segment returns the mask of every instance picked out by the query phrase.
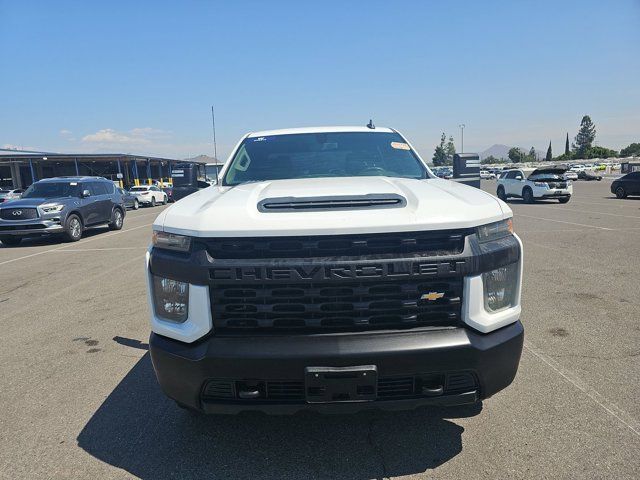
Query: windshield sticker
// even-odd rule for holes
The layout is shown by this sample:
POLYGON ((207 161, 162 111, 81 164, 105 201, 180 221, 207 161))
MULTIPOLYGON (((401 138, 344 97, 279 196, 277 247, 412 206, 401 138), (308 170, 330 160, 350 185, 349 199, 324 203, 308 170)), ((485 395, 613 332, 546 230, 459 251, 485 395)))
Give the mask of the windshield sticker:
POLYGON ((266 141, 266 137, 259 137, 257 138, 256 138, 252 141, 257 142, 266 141))
POLYGON ((79 184, 76 182, 70 182, 70 185, 72 186, 76 186, 79 184))
POLYGON ((406 143, 400 142, 391 142, 391 147, 395 149, 406 150, 410 150, 410 146, 406 143))

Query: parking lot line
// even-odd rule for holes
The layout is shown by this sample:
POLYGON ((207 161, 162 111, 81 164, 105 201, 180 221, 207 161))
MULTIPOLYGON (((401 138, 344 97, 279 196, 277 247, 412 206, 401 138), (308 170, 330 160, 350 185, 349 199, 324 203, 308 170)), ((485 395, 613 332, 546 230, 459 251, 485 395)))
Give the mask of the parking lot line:
POLYGON ((611 231, 615 231, 615 229, 593 225, 578 223, 559 220, 555 220, 547 218, 528 215, 518 213, 514 212, 514 215, 517 216, 539 220, 565 224, 586 227, 600 230, 611 231))
MULTIPOLYGON (((21 257, 16 258, 0 262, 0 266, 18 261, 23 260, 42 255, 53 252, 64 250, 73 247, 70 245, 65 245, 63 246, 35 253, 21 257)), ((109 233, 110 234, 101 235, 89 238, 84 240, 80 240, 77 244, 84 244, 96 240, 102 239, 119 234, 128 232, 142 228, 151 226, 152 223, 142 225, 138 226, 109 233)))
POLYGON ((575 209, 571 208, 561 207, 546 205, 539 205, 535 208, 549 208, 557 211, 561 211, 582 213, 595 214, 611 216, 636 219, 640 221, 640 216, 635 216, 619 214, 593 211, 588 211, 575 209))
POLYGON ((97 248, 75 249, 65 249, 60 251, 64 253, 69 252, 82 252, 103 251, 107 251, 130 250, 146 250, 146 247, 112 247, 110 248, 97 248))
POLYGON ((525 340, 524 348, 542 362, 592 400, 603 409, 622 424, 627 427, 636 435, 640 437, 640 423, 612 402, 607 399, 594 389, 581 380, 575 375, 569 372, 558 363, 546 355, 540 350, 529 342, 525 340))
POLYGON ((636 203, 636 204, 628 202, 623 202, 617 201, 619 199, 615 199, 611 198, 617 202, 606 203, 608 204, 598 202, 591 202, 577 201, 573 199, 571 200, 571 204, 575 204, 594 205, 611 207, 622 208, 640 208, 640 204, 636 203))

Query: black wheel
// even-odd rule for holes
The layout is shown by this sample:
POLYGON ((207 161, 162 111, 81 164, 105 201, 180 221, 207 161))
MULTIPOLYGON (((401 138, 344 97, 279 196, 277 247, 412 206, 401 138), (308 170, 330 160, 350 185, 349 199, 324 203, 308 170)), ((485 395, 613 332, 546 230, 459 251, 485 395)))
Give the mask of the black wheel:
POLYGON ((162 205, 166 205, 167 203, 167 197, 165 194, 163 197, 162 205))
POLYGON ((65 224, 64 238, 68 241, 73 242, 80 240, 82 236, 82 232, 83 228, 82 222, 78 216, 74 214, 72 214, 67 217, 65 224))
POLYGON ((110 231, 111 230, 118 230, 122 229, 124 217, 123 212, 119 208, 115 208, 112 214, 112 220, 109 224, 110 231))
POLYGON ((616 188, 615 194, 617 198, 621 199, 626 198, 627 194, 626 190, 621 186, 620 186, 616 188))
POLYGON ((533 191, 529 188, 525 188, 522 194, 524 202, 530 204, 534 202, 533 191))
POLYGON ((497 196, 500 200, 505 201, 507 200, 507 197, 504 188, 505 187, 499 186, 497 190, 497 196))
POLYGON ((559 198, 559 203, 564 204, 568 203, 571 197, 566 197, 562 198, 559 198))
POLYGON ((16 246, 20 244, 22 240, 22 237, 14 236, 4 236, 0 237, 0 242, 1 242, 6 246, 16 246))
POLYGON ((153 207, 157 206, 156 205, 156 202, 155 197, 152 196, 151 205, 153 207))
POLYGON ((138 210, 139 208, 139 201, 136 199, 134 199, 133 208, 134 210, 138 210))

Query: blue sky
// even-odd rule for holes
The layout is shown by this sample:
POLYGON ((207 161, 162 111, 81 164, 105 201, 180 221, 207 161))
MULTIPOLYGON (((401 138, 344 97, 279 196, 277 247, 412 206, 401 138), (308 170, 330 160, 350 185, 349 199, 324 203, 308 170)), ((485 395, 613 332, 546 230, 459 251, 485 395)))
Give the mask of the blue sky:
POLYGON ((567 130, 572 138, 583 114, 590 114, 598 128, 597 144, 618 148, 640 139, 640 0, 592 1, 431 1, 213 2, 118 2, 0 0, 0 147, 9 145, 50 151, 146 153, 180 158, 204 153, 212 155, 210 106, 215 104, 219 158, 225 157, 243 132, 274 128, 334 124, 365 124, 371 116, 376 124, 395 127, 411 140, 423 156, 429 159, 442 131, 454 135, 459 148, 459 123, 465 123, 465 151, 480 151, 495 143, 545 149, 551 139, 556 154, 562 151, 567 130))

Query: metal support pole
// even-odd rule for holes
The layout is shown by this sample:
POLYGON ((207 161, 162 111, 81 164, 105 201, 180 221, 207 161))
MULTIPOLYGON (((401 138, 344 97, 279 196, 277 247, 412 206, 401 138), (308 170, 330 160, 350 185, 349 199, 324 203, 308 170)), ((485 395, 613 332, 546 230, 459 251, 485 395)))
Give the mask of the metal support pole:
POLYGON ((77 158, 74 158, 75 167, 76 175, 77 176, 79 176, 79 168, 77 158))
POLYGON ((135 186, 139 186, 140 185, 138 168, 137 166, 137 162, 135 159, 133 162, 134 178, 134 182, 135 186))
POLYGON ((32 179, 32 183, 34 183, 37 181, 35 175, 32 159, 29 159, 30 170, 32 179))
POLYGON ((148 185, 152 185, 151 170, 150 164, 150 160, 148 158, 147 160, 147 175, 148 185))
POLYGON ((168 163, 168 179, 169 183, 173 184, 172 175, 172 163, 170 160, 168 163))
POLYGON ((118 172, 118 180, 120 188, 123 188, 122 173, 120 160, 117 160, 118 172))
POLYGON ((162 160, 158 162, 159 177, 160 187, 162 188, 164 186, 163 181, 162 160))

